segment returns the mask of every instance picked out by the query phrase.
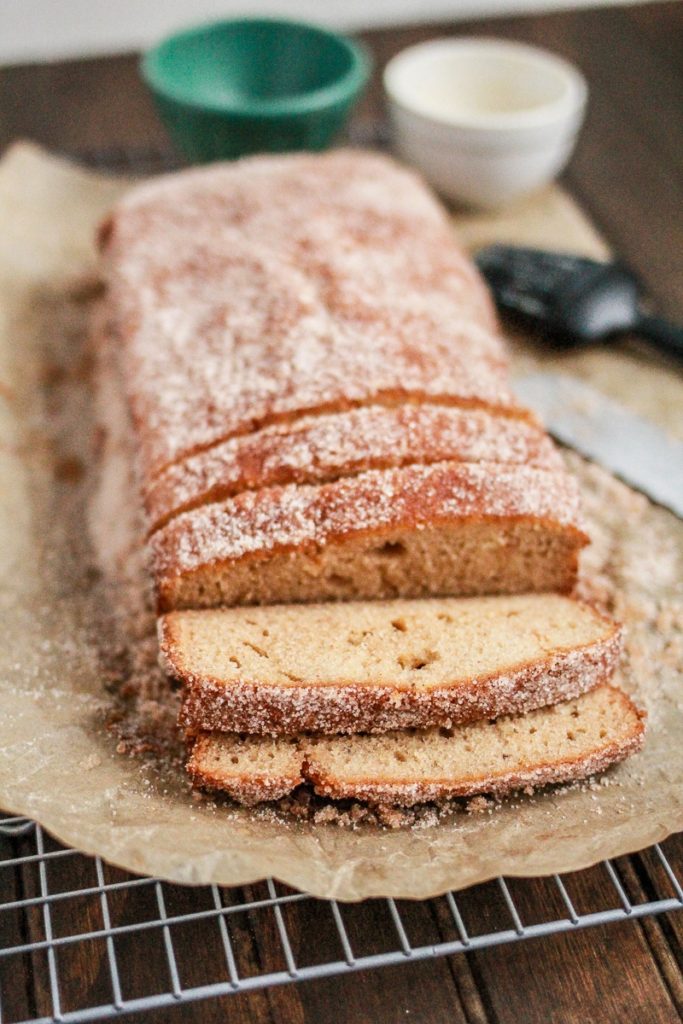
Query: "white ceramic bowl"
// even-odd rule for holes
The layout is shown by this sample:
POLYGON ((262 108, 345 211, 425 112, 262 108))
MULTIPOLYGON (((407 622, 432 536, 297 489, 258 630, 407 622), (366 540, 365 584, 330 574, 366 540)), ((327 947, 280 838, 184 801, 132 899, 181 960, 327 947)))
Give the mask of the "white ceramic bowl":
POLYGON ((388 103, 394 147, 400 157, 417 167, 437 190, 457 203, 486 208, 498 208, 550 182, 567 164, 583 120, 587 96, 586 80, 574 66, 546 50, 491 38, 436 39, 404 50, 391 60, 384 71, 384 85, 388 103))

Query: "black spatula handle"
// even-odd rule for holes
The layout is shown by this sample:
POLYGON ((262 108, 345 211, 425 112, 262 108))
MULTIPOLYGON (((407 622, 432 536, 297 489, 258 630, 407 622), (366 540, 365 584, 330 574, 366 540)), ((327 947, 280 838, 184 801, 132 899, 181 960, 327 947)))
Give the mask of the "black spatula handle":
POLYGON ((683 359, 683 327, 675 325, 659 317, 642 314, 635 328, 638 333, 662 349, 683 359))

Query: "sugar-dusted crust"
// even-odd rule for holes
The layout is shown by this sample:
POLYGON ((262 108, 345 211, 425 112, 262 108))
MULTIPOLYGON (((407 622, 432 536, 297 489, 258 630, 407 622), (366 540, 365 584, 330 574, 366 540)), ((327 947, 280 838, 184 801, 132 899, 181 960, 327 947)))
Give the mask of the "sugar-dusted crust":
POLYGON ((383 156, 337 150, 326 155, 294 155, 246 160, 165 176, 132 189, 118 205, 100 232, 110 325, 123 346, 126 384, 136 429, 141 478, 148 483, 164 467, 226 439, 312 413, 340 411, 365 405, 431 402, 486 409, 534 422, 532 414, 518 404, 508 385, 506 359, 490 297, 473 264, 455 241, 446 215, 418 178, 383 156))
POLYGON ((521 420, 497 416, 482 410, 469 410, 431 404, 394 407, 372 406, 329 415, 302 418, 294 423, 265 428, 252 434, 236 437, 174 464, 154 478, 143 492, 149 530, 153 532, 175 515, 204 504, 219 501, 244 491, 291 483, 320 483, 372 469, 450 461, 520 464, 558 470, 562 468, 561 458, 542 428, 521 420))
MULTIPOLYGON (((578 551, 589 541, 581 527, 578 487, 566 472, 490 463, 437 463, 431 466, 413 466, 392 470, 375 470, 319 486, 291 485, 244 493, 234 498, 183 513, 153 535, 150 542, 159 610, 220 604, 326 599, 330 592, 316 589, 315 563, 327 547, 342 548, 351 541, 367 538, 380 542, 398 534, 409 535, 441 527, 457 529, 473 524, 491 524, 493 531, 485 553, 488 592, 477 579, 472 589, 434 589, 432 593, 506 593, 512 588, 570 590, 575 579, 578 551), (310 556, 311 566, 291 568, 292 586, 301 584, 301 591, 255 592, 242 597, 213 589, 218 572, 236 577, 240 565, 257 560, 263 576, 265 560, 294 553, 310 556), (539 556, 553 537, 563 542, 555 556, 548 554, 543 579, 520 587, 517 577, 506 585, 506 575, 517 540, 514 525, 525 524, 536 532, 539 556)), ((358 592, 355 596, 421 595, 415 580, 415 589, 392 590, 388 583, 384 593, 358 592)), ((475 561, 473 575, 481 567, 475 561)))
POLYGON ((644 743, 646 714, 636 707, 627 695, 614 687, 605 687, 621 705, 621 720, 617 735, 609 735, 578 755, 540 759, 514 771, 481 774, 460 779, 436 777, 411 781, 392 782, 369 774, 367 767, 355 776, 342 779, 330 773, 316 753, 315 737, 301 737, 297 743, 300 768, 279 775, 271 774, 263 784, 251 771, 206 770, 207 756, 216 747, 212 733, 203 733, 196 739, 188 767, 194 783, 201 788, 225 792, 241 803, 252 804, 283 796, 302 783, 310 783, 319 795, 335 799, 355 799, 378 805, 410 806, 421 803, 489 793, 501 796, 526 787, 538 788, 552 783, 577 781, 598 773, 636 753, 644 743))
POLYGON ((177 643, 173 613, 159 619, 160 647, 164 669, 184 682, 184 694, 179 719, 181 726, 194 730, 245 733, 257 735, 293 735, 304 732, 331 734, 354 733, 380 733, 410 727, 444 726, 523 712, 573 698, 610 679, 617 665, 622 645, 622 631, 617 624, 605 619, 605 635, 595 642, 558 651, 538 661, 509 666, 504 672, 457 682, 457 686, 423 689, 362 685, 284 686, 238 681, 227 684, 221 680, 197 676, 188 671, 182 646, 177 643))
POLYGON ((309 751, 305 769, 306 778, 319 795, 336 799, 353 798, 373 804, 406 806, 458 797, 469 797, 486 793, 502 796, 527 787, 535 789, 551 784, 577 781, 602 772, 631 756, 643 747, 645 730, 644 721, 639 717, 629 735, 604 745, 584 755, 531 765, 520 771, 469 779, 457 782, 447 779, 441 779, 426 783, 386 784, 379 781, 360 779, 343 783, 327 774, 315 760, 315 755, 309 751))

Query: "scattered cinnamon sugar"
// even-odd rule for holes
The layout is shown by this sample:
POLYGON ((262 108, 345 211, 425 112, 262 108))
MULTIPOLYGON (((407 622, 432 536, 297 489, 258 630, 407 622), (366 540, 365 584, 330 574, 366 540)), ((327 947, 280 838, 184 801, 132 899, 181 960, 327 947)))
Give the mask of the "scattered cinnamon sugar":
POLYGON ((619 681, 628 691, 636 694, 647 709, 651 728, 656 727, 658 707, 657 694, 661 666, 683 675, 683 591, 682 554, 666 521, 667 514, 655 509, 647 498, 573 452, 566 452, 568 466, 580 480, 584 513, 588 522, 592 543, 582 554, 582 574, 578 595, 597 604, 626 625, 625 648, 619 681))
POLYGON ((54 465, 54 470, 55 478, 59 481, 69 483, 76 483, 81 480, 85 473, 86 469, 84 464, 80 458, 66 456, 57 460, 54 465))
POLYGON ((480 813, 487 810, 493 806, 494 802, 482 794, 467 801, 466 808, 465 808, 468 813, 480 813))

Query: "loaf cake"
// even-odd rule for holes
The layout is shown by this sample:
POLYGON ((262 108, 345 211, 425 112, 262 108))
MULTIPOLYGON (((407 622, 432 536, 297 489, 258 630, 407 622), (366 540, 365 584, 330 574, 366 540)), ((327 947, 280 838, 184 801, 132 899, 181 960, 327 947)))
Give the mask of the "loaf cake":
POLYGON ((139 481, 151 535, 152 566, 160 610, 296 601, 570 590, 576 578, 578 552, 585 543, 576 489, 534 416, 509 391, 506 356, 489 296, 472 263, 455 244, 445 212, 415 176, 376 154, 336 151, 329 154, 258 158, 165 176, 131 190, 101 229, 108 330, 117 347, 135 434, 139 481))
POLYGON ((379 736, 267 738, 220 733, 201 733, 194 739, 188 763, 189 775, 203 788, 224 792, 246 805, 279 798, 306 782, 319 794, 337 799, 354 798, 377 804, 409 806, 422 802, 491 793, 499 796, 523 788, 578 780, 602 771, 639 750, 644 738, 644 716, 621 690, 605 684, 575 699, 519 716, 510 716, 442 729, 392 731, 379 736))
POLYGON ((261 734, 385 732, 394 729, 458 723, 524 711, 574 697, 611 678, 622 646, 620 627, 585 604, 559 595, 531 595, 522 596, 357 602, 173 612, 159 619, 160 650, 166 672, 182 681, 185 693, 179 722, 185 729, 261 734))
POLYGON ((581 519, 577 486, 535 416, 518 402, 509 386, 507 360, 490 297, 473 264, 454 241, 446 213, 415 176, 378 154, 339 152, 262 157, 187 171, 150 181, 130 191, 103 225, 99 236, 106 289, 101 344, 114 354, 127 401, 157 604, 162 664, 184 686, 180 721, 190 748, 188 770, 196 786, 223 791, 246 804, 281 797, 305 782, 323 796, 401 805, 582 778, 625 757, 642 743, 642 717, 626 695, 607 685, 620 653, 620 627, 569 596, 576 582, 580 549, 588 542, 581 519))

